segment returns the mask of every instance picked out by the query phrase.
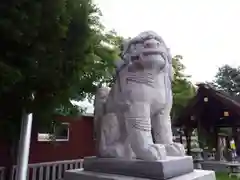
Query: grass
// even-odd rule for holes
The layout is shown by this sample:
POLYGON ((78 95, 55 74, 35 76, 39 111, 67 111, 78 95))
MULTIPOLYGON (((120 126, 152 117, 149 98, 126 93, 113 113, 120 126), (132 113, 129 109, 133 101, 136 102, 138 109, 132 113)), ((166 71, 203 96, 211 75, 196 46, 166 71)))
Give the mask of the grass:
POLYGON ((221 173, 217 172, 215 173, 216 175, 216 180, 236 180, 238 179, 234 176, 231 178, 229 178, 227 173, 221 173))

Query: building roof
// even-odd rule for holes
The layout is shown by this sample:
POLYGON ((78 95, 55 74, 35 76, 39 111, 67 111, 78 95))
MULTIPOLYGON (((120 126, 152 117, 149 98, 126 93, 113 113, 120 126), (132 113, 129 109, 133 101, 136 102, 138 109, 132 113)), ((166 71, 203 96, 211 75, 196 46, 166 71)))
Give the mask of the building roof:
POLYGON ((240 125, 240 104, 239 97, 235 97, 231 96, 227 93, 216 89, 212 86, 208 84, 200 83, 198 86, 197 94, 193 97, 185 108, 182 112, 173 122, 173 126, 197 126, 198 121, 204 122, 213 125, 219 125, 230 126, 238 124, 240 125), (223 117, 224 111, 230 112, 229 117, 223 117), (208 102, 203 102, 206 97, 208 102), (219 119, 225 119, 221 121, 219 119), (227 121, 227 119, 230 120, 231 121, 227 121), (236 120, 239 119, 239 122, 236 120))

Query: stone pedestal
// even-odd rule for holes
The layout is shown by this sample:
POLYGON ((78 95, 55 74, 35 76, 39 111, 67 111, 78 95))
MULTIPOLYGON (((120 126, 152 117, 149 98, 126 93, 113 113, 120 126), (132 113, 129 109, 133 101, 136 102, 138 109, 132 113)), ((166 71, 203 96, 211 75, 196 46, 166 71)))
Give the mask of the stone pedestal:
POLYGON ((192 157, 187 156, 185 157, 168 157, 167 160, 155 161, 132 160, 128 160, 113 158, 97 158, 95 157, 85 158, 83 164, 83 169, 71 170, 65 172, 64 180, 148 180, 152 179, 163 180, 167 179, 172 180, 215 180, 215 173, 211 171, 194 170, 192 157))
MULTIPOLYGON (((98 173, 89 171, 85 171, 82 169, 78 170, 71 170, 66 172, 64 180, 151 180, 153 179, 146 178, 142 178, 127 176, 120 175, 114 174, 98 173)), ((214 171, 196 170, 195 170, 192 172, 187 174, 172 178, 168 179, 169 180, 216 180, 214 171)))

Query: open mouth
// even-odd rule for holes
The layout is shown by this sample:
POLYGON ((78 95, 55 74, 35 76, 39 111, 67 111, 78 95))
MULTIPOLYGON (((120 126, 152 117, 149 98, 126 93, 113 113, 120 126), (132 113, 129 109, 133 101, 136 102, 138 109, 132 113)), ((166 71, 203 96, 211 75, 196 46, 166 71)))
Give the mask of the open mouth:
POLYGON ((145 56, 154 55, 162 55, 164 54, 158 51, 149 51, 147 52, 143 52, 144 57, 145 56))
MULTIPOLYGON (((146 57, 149 56, 160 55, 164 60, 165 58, 165 57, 163 53, 158 51, 149 51, 141 53, 144 54, 142 55, 146 57)), ((131 60, 134 61, 139 60, 140 56, 138 55, 134 56, 131 56, 131 60)))

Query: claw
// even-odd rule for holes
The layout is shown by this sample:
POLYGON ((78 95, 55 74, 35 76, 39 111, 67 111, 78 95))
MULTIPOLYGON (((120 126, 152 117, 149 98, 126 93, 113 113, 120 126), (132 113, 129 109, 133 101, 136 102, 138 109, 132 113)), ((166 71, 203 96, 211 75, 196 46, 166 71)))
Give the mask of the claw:
POLYGON ((151 147, 155 148, 157 152, 158 158, 157 160, 165 160, 167 155, 166 153, 166 149, 165 149, 164 145, 158 144, 153 144, 151 147))
POLYGON ((167 156, 185 156, 185 150, 183 145, 179 143, 175 143, 171 144, 165 145, 165 149, 166 149, 167 156))

